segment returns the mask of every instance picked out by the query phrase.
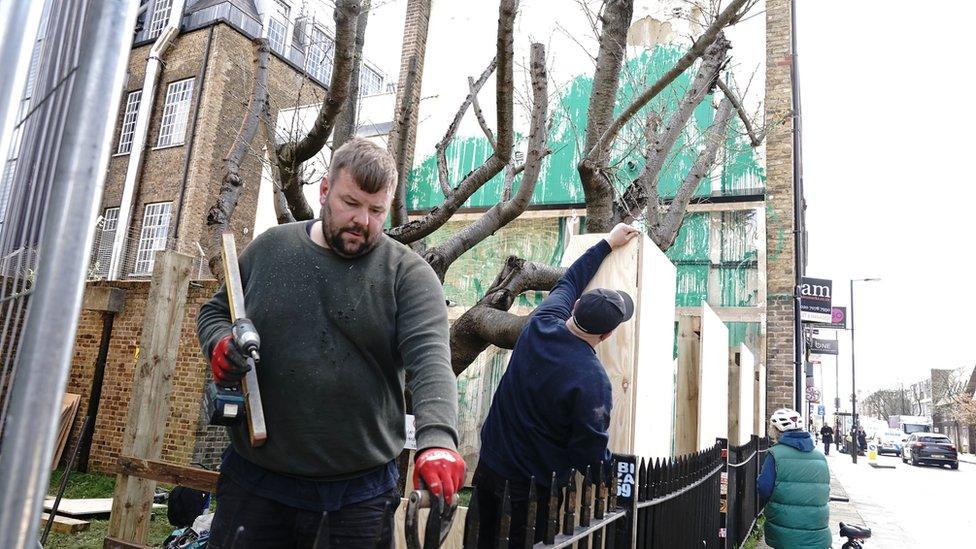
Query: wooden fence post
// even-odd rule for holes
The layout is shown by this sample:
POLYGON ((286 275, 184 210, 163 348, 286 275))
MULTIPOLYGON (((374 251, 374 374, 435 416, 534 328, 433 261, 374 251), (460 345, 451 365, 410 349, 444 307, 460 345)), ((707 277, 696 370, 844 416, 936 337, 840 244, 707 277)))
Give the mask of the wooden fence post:
MULTIPOLYGON (((149 460, 160 458, 170 401, 171 379, 174 373, 188 290, 192 257, 171 251, 160 251, 156 253, 152 280, 146 305, 138 358, 135 371, 122 447, 122 455, 149 460)), ((155 481, 119 474, 117 480, 106 542, 106 546, 111 546, 110 540, 144 544, 147 538, 155 481)))
POLYGON ((697 452, 698 448, 698 427, 700 374, 699 351, 701 323, 700 317, 686 316, 678 316, 678 344, 675 431, 675 439, 674 456, 697 452))

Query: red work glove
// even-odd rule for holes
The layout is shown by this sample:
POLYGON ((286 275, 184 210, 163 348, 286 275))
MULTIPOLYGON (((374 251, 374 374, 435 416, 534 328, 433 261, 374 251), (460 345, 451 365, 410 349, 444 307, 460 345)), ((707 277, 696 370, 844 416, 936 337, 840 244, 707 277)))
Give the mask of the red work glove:
POLYGON ((465 475, 465 464, 461 456, 455 451, 442 448, 428 448, 417 455, 415 462, 413 481, 415 487, 420 487, 419 478, 423 480, 433 495, 443 495, 448 504, 452 504, 454 496, 463 484, 465 475))
POLYGON ((218 341, 211 354, 210 363, 215 383, 223 387, 236 385, 250 369, 247 358, 234 342, 232 335, 228 334, 218 341))

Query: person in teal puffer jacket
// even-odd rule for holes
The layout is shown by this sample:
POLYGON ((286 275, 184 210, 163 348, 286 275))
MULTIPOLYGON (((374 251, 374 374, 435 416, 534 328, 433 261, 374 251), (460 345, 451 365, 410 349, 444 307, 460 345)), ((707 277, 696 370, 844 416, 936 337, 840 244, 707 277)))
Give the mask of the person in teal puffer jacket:
POLYGON ((831 536, 828 522, 830 479, 826 457, 816 448, 811 434, 803 430, 803 421, 798 411, 784 408, 774 411, 769 422, 780 434, 778 442, 769 449, 758 480, 758 488, 761 496, 768 501, 765 507, 765 542, 775 549, 823 549, 831 547, 831 536))

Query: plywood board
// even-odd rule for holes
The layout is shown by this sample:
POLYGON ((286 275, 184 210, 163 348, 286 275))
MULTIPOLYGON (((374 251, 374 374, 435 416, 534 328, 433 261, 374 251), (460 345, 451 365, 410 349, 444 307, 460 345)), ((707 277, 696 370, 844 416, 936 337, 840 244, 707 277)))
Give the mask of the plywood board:
POLYGON ((81 398, 79 394, 66 393, 62 401, 61 412, 59 418, 59 428, 57 444, 52 462, 52 470, 57 467, 71 432, 71 427, 77 412, 81 398))
POLYGON ((698 412, 698 451, 714 446, 716 438, 728 438, 728 329, 706 302, 702 302, 702 320, 699 359, 700 359, 698 412))
POLYGON ((755 356, 745 344, 740 344, 738 349, 739 377, 738 407, 739 413, 738 433, 740 444, 747 442, 752 434, 758 434, 754 428, 754 412, 755 384, 755 356))
MULTIPOLYGON (((98 498, 74 499, 62 498, 57 509, 57 513, 63 515, 67 515, 75 517, 106 514, 111 513, 113 498, 98 498)), ((47 496, 44 501, 44 511, 50 511, 56 498, 47 496)), ((165 505, 157 504, 153 504, 152 508, 165 508, 165 505)))
MULTIPOLYGON (((612 337, 596 347, 596 353, 606 370, 611 382, 613 395, 609 449, 618 453, 634 453, 634 369, 636 357, 637 323, 633 320, 618 327, 612 337)), ((635 238, 625 246, 612 252, 603 262, 600 268, 586 289, 609 288, 628 292, 636 302, 640 299, 637 286, 641 241, 635 238)), ((563 257, 562 266, 567 267, 588 249, 605 237, 602 233, 572 236, 563 257)))
POLYGON ((679 316, 678 322, 677 346, 678 350, 676 384, 674 454, 681 455, 695 452, 698 448, 698 428, 700 372, 699 368, 700 334, 701 319, 697 316, 679 316))
MULTIPOLYGON (((463 533, 465 520, 468 508, 459 506, 456 511, 450 532, 440 549, 462 549, 463 545, 463 533)), ((395 515, 395 528, 394 537, 396 549, 406 549, 405 524, 405 516, 407 504, 407 498, 401 498, 400 504, 397 508, 395 515)), ((428 516, 428 510, 420 510, 419 515, 419 540, 424 541, 424 528, 427 522, 428 516)))
POLYGON ((740 357, 738 348, 731 348, 729 351, 728 374, 728 442, 729 446, 737 446, 743 443, 740 434, 740 385, 741 377, 747 374, 740 370, 739 361, 740 357))
POLYGON ((676 268, 670 260, 650 239, 642 235, 640 242, 639 296, 635 296, 637 308, 637 355, 635 363, 634 386, 635 401, 634 418, 634 438, 633 453, 643 457, 665 457, 671 455, 673 446, 675 387, 674 341, 675 337, 674 323, 676 282, 676 268))
POLYGON ((754 430, 761 437, 767 435, 766 388, 766 371, 765 364, 759 360, 755 360, 754 373, 755 371, 754 398, 754 430))

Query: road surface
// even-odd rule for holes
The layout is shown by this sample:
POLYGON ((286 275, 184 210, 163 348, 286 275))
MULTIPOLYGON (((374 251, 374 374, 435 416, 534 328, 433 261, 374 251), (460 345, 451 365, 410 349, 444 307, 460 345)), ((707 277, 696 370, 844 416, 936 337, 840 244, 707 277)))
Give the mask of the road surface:
POLYGON ((831 452, 827 462, 862 517, 875 535, 867 546, 880 549, 976 547, 976 514, 973 501, 976 494, 976 465, 960 462, 959 470, 951 470, 947 467, 922 466, 916 467, 902 463, 898 456, 878 456, 878 465, 894 466, 893 469, 871 468, 866 457, 859 457, 857 465, 852 464, 850 455, 831 452))

